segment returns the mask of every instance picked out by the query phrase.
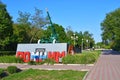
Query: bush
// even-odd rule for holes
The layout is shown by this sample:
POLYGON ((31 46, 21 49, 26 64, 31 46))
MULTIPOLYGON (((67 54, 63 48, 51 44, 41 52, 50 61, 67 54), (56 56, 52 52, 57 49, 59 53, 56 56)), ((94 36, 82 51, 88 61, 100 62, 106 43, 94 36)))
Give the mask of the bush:
POLYGON ((46 60, 45 58, 45 63, 53 65, 55 63, 54 59, 51 59, 47 58, 46 60))
POLYGON ((44 59, 43 61, 39 62, 36 63, 39 65, 41 65, 45 63, 44 59))
POLYGON ((30 65, 36 65, 36 62, 35 61, 31 61, 27 63, 30 65))
POLYGON ((9 66, 8 65, 7 70, 10 74, 16 73, 17 71, 17 67, 15 66, 9 66))
POLYGON ((15 61, 13 62, 18 63, 23 63, 23 60, 19 57, 15 57, 15 61))
POLYGON ((68 55, 62 59, 62 62, 65 64, 90 64, 96 62, 96 61, 98 58, 100 54, 99 52, 89 52, 87 53, 78 54, 72 55, 68 55))
POLYGON ((67 55, 67 56, 62 58, 62 62, 65 64, 67 64, 74 63, 72 64, 76 63, 75 60, 76 62, 75 55, 67 55))

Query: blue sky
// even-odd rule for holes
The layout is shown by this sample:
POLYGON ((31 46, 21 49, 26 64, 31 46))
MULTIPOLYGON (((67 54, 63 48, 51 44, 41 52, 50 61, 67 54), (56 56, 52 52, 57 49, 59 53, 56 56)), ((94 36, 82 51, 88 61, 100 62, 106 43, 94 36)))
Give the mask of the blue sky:
POLYGON ((7 5, 7 9, 10 14, 13 18, 14 22, 18 17, 18 11, 26 12, 30 12, 32 15, 34 12, 34 8, 36 7, 42 10, 43 10, 43 14, 46 15, 45 8, 48 8, 49 10, 50 15, 52 19, 52 22, 56 23, 63 26, 65 28, 69 26, 71 26, 72 30, 75 31, 79 32, 80 31, 85 32, 83 31, 88 31, 93 34, 93 38, 94 38, 96 42, 100 42, 101 40, 101 35, 102 31, 101 30, 100 24, 104 19, 107 13, 108 13, 115 10, 115 9, 120 8, 120 0, 1 0, 3 3, 7 5))

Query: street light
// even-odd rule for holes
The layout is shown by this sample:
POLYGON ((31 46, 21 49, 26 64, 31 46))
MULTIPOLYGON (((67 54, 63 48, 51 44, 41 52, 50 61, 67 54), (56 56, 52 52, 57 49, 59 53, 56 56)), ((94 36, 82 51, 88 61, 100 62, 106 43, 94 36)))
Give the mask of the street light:
POLYGON ((85 39, 82 39, 81 51, 82 53, 83 47, 83 40, 85 39))
POLYGON ((87 50, 88 48, 88 44, 89 40, 86 40, 87 44, 87 50))
POLYGON ((74 41, 74 47, 76 43, 76 41, 78 38, 78 36, 76 36, 75 32, 72 37, 71 35, 71 39, 75 40, 74 41))

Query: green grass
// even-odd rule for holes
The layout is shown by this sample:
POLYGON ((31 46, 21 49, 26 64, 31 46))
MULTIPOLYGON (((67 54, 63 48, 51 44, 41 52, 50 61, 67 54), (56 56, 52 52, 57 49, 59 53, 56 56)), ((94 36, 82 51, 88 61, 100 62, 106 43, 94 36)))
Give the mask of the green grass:
POLYGON ((3 80, 82 80, 86 73, 86 72, 68 70, 63 70, 57 71, 59 70, 54 70, 48 71, 50 70, 43 70, 33 69, 29 69, 27 70, 26 70, 22 72, 13 74, 9 76, 2 79, 3 80))
POLYGON ((13 56, 9 56, 5 55, 7 56, 0 56, 0 63, 22 63, 22 59, 21 61, 20 59, 15 57, 16 56, 11 55, 13 56))

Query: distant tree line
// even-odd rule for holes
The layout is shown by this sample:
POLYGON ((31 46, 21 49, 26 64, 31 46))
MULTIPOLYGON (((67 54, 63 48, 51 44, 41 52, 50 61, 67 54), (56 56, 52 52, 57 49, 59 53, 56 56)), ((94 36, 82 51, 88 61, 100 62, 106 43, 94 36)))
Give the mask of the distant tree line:
MULTIPOLYGON (((1 2, 0 3, 0 51, 15 51, 18 43, 37 43, 38 40, 44 38, 49 38, 52 32, 51 31, 51 25, 50 27, 48 18, 43 16, 43 13, 41 9, 35 8, 34 14, 32 15, 28 12, 24 12, 18 11, 19 18, 18 16, 17 21, 18 22, 13 22, 11 17, 6 8, 6 5, 1 2)), ((79 32, 74 32, 69 25, 66 29, 61 25, 57 24, 54 23, 54 25, 57 35, 58 33, 59 38, 58 38, 61 43, 68 43, 72 45, 74 44, 74 40, 72 40, 71 37, 75 33, 77 37, 79 38, 75 40, 76 42, 75 46, 76 45, 77 45, 81 46, 83 41, 83 48, 90 47, 94 46, 94 40, 91 34, 87 31, 86 31, 82 33, 82 31, 79 32)))

